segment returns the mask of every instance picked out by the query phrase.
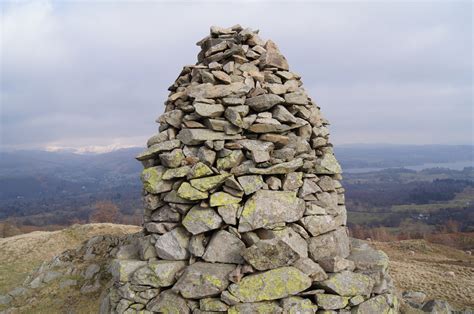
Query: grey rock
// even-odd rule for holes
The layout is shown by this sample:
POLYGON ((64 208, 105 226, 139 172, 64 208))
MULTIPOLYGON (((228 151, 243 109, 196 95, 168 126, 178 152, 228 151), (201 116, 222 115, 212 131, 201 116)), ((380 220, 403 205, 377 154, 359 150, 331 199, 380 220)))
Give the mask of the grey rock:
POLYGON ((266 239, 277 238, 281 240, 290 246, 292 250, 298 253, 299 257, 305 258, 308 257, 308 245, 305 239, 300 236, 294 229, 293 227, 299 225, 293 224, 289 226, 282 228, 266 230, 258 230, 258 235, 262 238, 266 239))
POLYGON ((175 222, 161 222, 157 223, 153 222, 149 222, 144 225, 144 226, 147 231, 151 233, 164 234, 173 229, 177 227, 179 224, 175 222))
POLYGON ((93 278, 95 274, 97 274, 100 270, 100 266, 97 264, 90 264, 86 269, 84 273, 84 277, 85 279, 89 279, 93 278))
POLYGON ((266 168, 250 168, 249 171, 250 173, 267 175, 282 174, 287 174, 291 172, 293 172, 303 166, 303 161, 300 157, 289 162, 282 163, 266 168))
POLYGON ((239 210, 240 206, 239 204, 231 204, 227 205, 218 207, 218 212, 219 214, 222 218, 225 223, 231 225, 236 225, 237 223, 237 211, 239 210))
POLYGON ((181 144, 181 140, 170 140, 168 141, 163 142, 156 144, 155 144, 149 147, 143 152, 139 154, 136 158, 137 160, 142 161, 153 158, 153 157, 162 152, 166 151, 170 151, 176 148, 179 148, 181 144))
MULTIPOLYGON (((439 314, 448 314, 453 313, 453 309, 452 308, 448 302, 443 300, 430 300, 422 307, 422 311, 426 313, 439 314)), ((380 300, 377 304, 384 304, 380 300)), ((383 306, 379 305, 378 308, 383 308, 381 307, 383 306)), ((375 304, 375 301, 370 302, 375 304)), ((362 306, 365 302, 360 305, 362 306)), ((374 306, 373 305, 371 304, 373 308, 374 306)))
POLYGON ((184 114, 183 111, 179 110, 170 110, 172 111, 166 112, 158 119, 158 122, 163 122, 168 124, 176 128, 179 128, 182 122, 184 114))
POLYGON ((192 98, 210 98, 208 99, 217 98, 222 98, 228 96, 232 94, 239 95, 244 95, 248 93, 252 88, 241 82, 236 82, 226 85, 213 85, 209 83, 189 86, 187 90, 188 95, 192 98))
POLYGON ((187 268, 173 287, 172 290, 180 293, 184 298, 191 299, 196 299, 218 295, 227 288, 229 284, 228 275, 235 267, 233 264, 217 264, 201 262, 197 262, 187 267, 187 268))
POLYGON ((178 133, 177 138, 187 145, 197 145, 209 140, 213 141, 216 140, 229 140, 240 139, 242 135, 228 135, 224 133, 205 129, 183 129, 178 133))
POLYGON ((176 168, 180 166, 183 161, 185 157, 181 149, 175 149, 171 152, 161 153, 159 156, 161 164, 169 168, 176 168))
POLYGON ((224 112, 225 109, 222 105, 218 104, 216 104, 194 103, 193 105, 197 114, 203 117, 217 117, 221 116, 224 112))
POLYGON ((247 98, 245 102, 245 104, 249 106, 254 110, 258 112, 265 111, 270 109, 274 106, 281 103, 285 102, 285 101, 282 97, 272 94, 264 94, 255 97, 247 98))
POLYGON ((300 105, 307 105, 308 103, 308 98, 306 94, 301 92, 292 92, 294 93, 289 93, 284 95, 285 102, 289 104, 300 105))
POLYGON ((343 271, 338 273, 330 274, 328 279, 324 281, 318 283, 318 285, 327 291, 330 291, 339 295, 344 296, 351 296, 362 295, 367 296, 371 294, 374 283, 372 279, 369 276, 349 271, 343 271))
POLYGON ((272 113, 273 118, 277 119, 278 121, 283 122, 297 123, 297 119, 283 106, 282 105, 278 105, 273 108, 272 113))
POLYGON ((249 175, 245 176, 241 176, 237 178, 237 179, 244 191, 245 195, 249 195, 255 192, 263 187, 264 183, 262 177, 259 175, 249 175))
POLYGON ((147 261, 131 260, 120 260, 116 259, 112 261, 111 268, 111 272, 113 277, 115 281, 120 282, 126 282, 130 281, 131 277, 136 270, 147 265, 147 261))
POLYGON ((295 191, 299 189, 303 184, 303 173, 301 172, 292 172, 285 175, 283 183, 283 190, 290 191, 295 191))
POLYGON ((355 267, 353 261, 346 259, 343 258, 339 256, 336 256, 332 257, 319 260, 318 262, 325 271, 333 273, 338 272, 340 272, 344 270, 348 270, 353 271, 355 267))
POLYGON ((167 290, 160 293, 157 297, 153 299, 146 305, 146 310, 157 313, 168 313, 187 314, 192 313, 187 305, 186 300, 171 290, 167 290))
POLYGON ((313 281, 320 281, 325 280, 329 277, 328 276, 324 270, 319 264, 314 262, 312 259, 308 258, 299 258, 294 264, 294 266, 310 277, 313 281))
POLYGON ((162 166, 158 166, 154 167, 151 167, 143 170, 141 175, 141 179, 143 183, 144 189, 148 192, 153 194, 157 194, 169 191, 172 189, 172 181, 167 180, 163 180, 163 175, 166 169, 162 166))
POLYGON ((288 244, 277 238, 267 240, 263 240, 259 241, 250 247, 243 250, 242 255, 245 260, 256 269, 261 271, 264 270, 272 269, 284 266, 288 266, 298 259, 298 253, 293 250, 288 244))
POLYGON ((168 205, 166 205, 154 211, 151 216, 152 221, 161 222, 179 222, 181 217, 181 215, 168 205))
POLYGON ((305 205, 303 200, 297 198, 295 192, 261 190, 260 190, 259 190, 246 202, 239 221, 239 231, 242 232, 249 231, 277 223, 286 222, 292 222, 301 218, 304 212, 305 205))
POLYGON ((204 146, 201 146, 198 151, 198 155, 197 156, 199 160, 205 164, 212 166, 214 163, 216 159, 216 152, 204 146))
POLYGON ((202 257, 205 251, 207 242, 208 240, 205 234, 201 233, 202 234, 198 234, 191 237, 188 249, 191 254, 198 257, 202 257))
POLYGON ((222 71, 211 71, 211 72, 214 76, 216 78, 220 81, 221 81, 227 84, 231 84, 231 80, 230 76, 226 73, 222 71))
POLYGON ((335 230, 339 227, 345 222, 345 218, 340 215, 335 217, 330 215, 314 215, 310 216, 305 216, 300 220, 305 229, 313 236, 317 236, 324 233, 335 230))
MULTIPOLYGON (((378 295, 352 308, 352 313, 356 314, 371 313, 398 313, 397 309, 392 308, 392 306, 388 303, 387 298, 383 295, 378 295)), ((450 311, 446 312, 436 312, 439 313, 453 313, 450 311)))
MULTIPOLYGON (((326 310, 335 310, 342 309, 347 306, 349 298, 337 295, 329 294, 317 294, 315 295, 316 301, 317 303, 320 308, 326 310)), ((364 312, 367 313, 383 313, 381 312, 364 312)))
POLYGON ((182 225, 186 228, 186 230, 193 234, 193 235, 209 231, 220 227, 222 223, 222 219, 213 208, 203 208, 198 205, 193 207, 192 207, 182 221, 182 225))
POLYGON ((185 261, 168 261, 160 260, 151 262, 147 265, 135 271, 132 277, 131 282, 133 284, 139 285, 143 285, 155 287, 167 287, 172 285, 176 282, 177 278, 177 274, 185 268, 187 264, 185 261))
POLYGON ((321 192, 321 190, 315 181, 316 180, 310 179, 304 179, 303 182, 303 184, 299 191, 298 196, 302 198, 310 194, 313 194, 317 192, 321 192))
POLYGON ((222 101, 224 105, 231 106, 244 105, 245 103, 245 98, 239 97, 241 98, 229 97, 225 97, 227 98, 223 98, 222 101))
POLYGON ((189 244, 189 240, 190 236, 184 228, 178 227, 163 235, 158 236, 156 239, 155 248, 159 257, 166 260, 184 260, 190 257, 187 248, 189 244))
POLYGON ((283 313, 282 309, 276 301, 261 301, 263 302, 245 303, 240 303, 236 304, 229 309, 228 313, 267 313, 278 314, 283 313))
POLYGON ((0 295, 0 305, 6 305, 10 304, 13 300, 13 298, 11 296, 7 295, 0 295))
POLYGON ((313 314, 317 312, 318 307, 309 300, 298 296, 291 296, 281 300, 281 305, 283 309, 283 313, 294 314, 300 313, 303 314, 313 314))
POLYGON ((267 178, 265 182, 271 190, 279 190, 282 186, 282 181, 278 178, 274 176, 270 176, 272 177, 267 178))
POLYGON ((327 258, 338 256, 345 258, 349 255, 350 251, 349 246, 349 239, 347 233, 346 227, 340 227, 338 229, 316 237, 312 237, 308 239, 308 251, 311 258, 316 262, 322 259, 327 258))
POLYGON ((239 264, 243 263, 243 259, 241 253, 245 248, 245 244, 241 240, 231 233, 224 230, 220 230, 213 235, 202 258, 206 261, 210 262, 229 263, 239 264))
POLYGON ((279 69, 285 70, 289 69, 288 63, 285 57, 280 53, 278 48, 276 44, 272 41, 268 40, 265 45, 266 52, 261 55, 259 65, 264 68, 268 67, 272 68, 275 67, 279 69))

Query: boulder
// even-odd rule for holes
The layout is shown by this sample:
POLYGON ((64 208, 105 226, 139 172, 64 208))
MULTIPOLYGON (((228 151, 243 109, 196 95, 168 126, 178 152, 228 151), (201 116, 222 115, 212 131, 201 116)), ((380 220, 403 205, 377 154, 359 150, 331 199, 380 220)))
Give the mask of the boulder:
POLYGON ((229 264, 198 262, 187 267, 184 272, 173 287, 172 290, 180 293, 184 298, 191 299, 197 299, 214 296, 219 294, 227 288, 229 284, 228 275, 236 266, 229 264))
POLYGON ((239 283, 231 284, 227 290, 242 302, 254 302, 280 299, 288 296, 293 295, 305 290, 311 286, 311 279, 297 268, 291 267, 281 267, 257 274, 244 277, 239 283))
POLYGON ((239 231, 242 232, 249 231, 279 223, 286 222, 291 222, 299 220, 303 215, 305 207, 304 201, 296 197, 296 192, 282 191, 259 190, 245 203, 239 222, 239 231))

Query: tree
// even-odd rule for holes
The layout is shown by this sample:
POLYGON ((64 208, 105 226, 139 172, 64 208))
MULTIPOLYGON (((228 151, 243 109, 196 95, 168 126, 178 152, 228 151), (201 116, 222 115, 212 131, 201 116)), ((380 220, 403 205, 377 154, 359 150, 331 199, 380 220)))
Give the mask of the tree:
POLYGON ((118 207, 114 203, 110 201, 99 201, 94 204, 95 209, 92 213, 89 218, 89 222, 99 223, 103 223, 107 222, 111 223, 115 223, 119 222, 120 215, 118 207))

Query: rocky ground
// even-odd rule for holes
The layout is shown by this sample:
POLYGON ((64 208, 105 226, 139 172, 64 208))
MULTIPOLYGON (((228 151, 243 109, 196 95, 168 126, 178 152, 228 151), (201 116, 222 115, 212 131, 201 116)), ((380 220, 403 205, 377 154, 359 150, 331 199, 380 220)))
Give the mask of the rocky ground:
POLYGON ((469 308, 474 310, 474 256, 468 254, 462 251, 442 245, 430 243, 423 240, 404 240, 406 241, 388 242, 373 242, 374 246, 386 252, 390 259, 390 273, 399 291, 421 291, 425 293, 428 299, 443 299, 448 301, 454 307, 460 309, 469 308))
MULTIPOLYGON (((109 224, 93 224, 71 227, 60 231, 50 232, 36 232, 0 240, 0 313, 9 308, 5 313, 96 313, 99 306, 100 296, 110 278, 107 271, 109 258, 122 252, 117 248, 131 235, 140 231, 140 227, 109 224)), ((372 242, 374 246, 387 252, 391 260, 391 274, 399 291, 421 291, 426 295, 426 299, 445 299, 457 309, 474 308, 474 258, 464 252, 444 246, 428 243, 422 240, 410 240, 397 242, 372 242)), ((409 313, 417 313, 411 309, 409 313)))

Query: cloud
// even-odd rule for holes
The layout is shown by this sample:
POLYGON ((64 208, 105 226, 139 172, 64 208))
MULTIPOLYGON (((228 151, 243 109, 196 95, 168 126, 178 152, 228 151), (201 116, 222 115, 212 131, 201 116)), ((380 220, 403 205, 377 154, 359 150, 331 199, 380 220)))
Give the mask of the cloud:
POLYGON ((164 109, 167 90, 179 73, 183 65, 195 63, 198 47, 193 44, 207 34, 210 25, 230 26, 237 23, 261 30, 262 37, 274 39, 288 59, 293 70, 302 75, 306 88, 332 123, 332 138, 335 143, 376 142, 399 143, 471 143, 473 137, 472 84, 472 4, 468 2, 400 2, 365 3, 295 2, 282 3, 264 2, 223 3, 217 2, 100 2, 19 1, 2 4, 1 26, 1 145, 8 148, 25 148, 140 145, 158 129, 154 120, 164 109))

